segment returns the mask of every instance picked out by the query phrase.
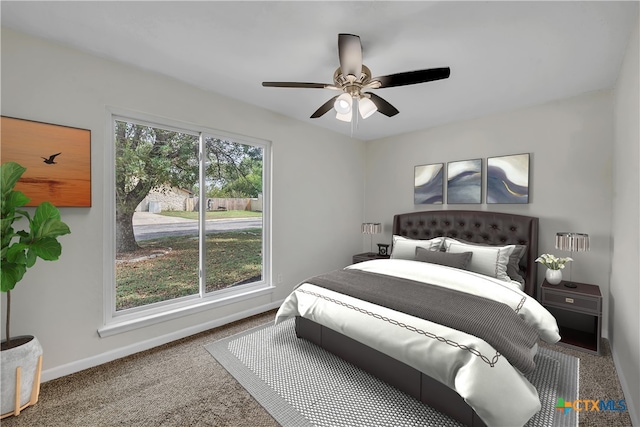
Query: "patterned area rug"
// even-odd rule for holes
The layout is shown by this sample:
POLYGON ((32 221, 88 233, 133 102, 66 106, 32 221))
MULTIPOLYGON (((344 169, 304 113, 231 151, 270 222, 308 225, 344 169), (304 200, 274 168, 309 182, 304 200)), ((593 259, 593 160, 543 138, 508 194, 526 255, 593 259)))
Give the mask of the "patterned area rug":
MULTIPOLYGON (((395 427, 436 426, 460 426, 460 423, 423 404, 417 400, 309 342, 296 337, 293 319, 274 326, 270 323, 204 346, 256 399, 280 424, 286 427, 323 426, 338 426, 369 427, 373 425, 395 427)), ((526 425, 531 427, 556 426, 561 427, 578 426, 576 411, 569 411, 566 415, 555 408, 559 397, 569 402, 578 399, 578 381, 579 359, 541 347, 535 359, 536 369, 528 378, 539 392, 542 408, 526 425)))

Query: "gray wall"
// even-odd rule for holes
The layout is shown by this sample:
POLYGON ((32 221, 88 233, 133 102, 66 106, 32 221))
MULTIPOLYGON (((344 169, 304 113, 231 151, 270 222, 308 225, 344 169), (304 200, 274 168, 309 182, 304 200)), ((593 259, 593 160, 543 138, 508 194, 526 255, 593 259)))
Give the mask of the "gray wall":
POLYGON ((613 216, 611 240, 611 273, 609 295, 609 311, 610 337, 613 355, 625 393, 626 400, 631 403, 630 412, 634 425, 640 425, 640 262, 640 135, 639 38, 638 25, 630 41, 615 92, 615 135, 613 149, 613 216))
MULTIPOLYGON (((599 285, 607 304, 609 290, 611 210, 613 113, 611 91, 601 91, 543 105, 444 126, 391 138, 374 141, 367 144, 367 180, 365 214, 369 220, 383 222, 386 234, 377 240, 385 239, 389 244, 392 218, 395 213, 434 209, 476 209, 536 216, 540 218, 539 253, 553 253, 559 256, 570 256, 554 248, 555 233, 559 231, 583 232, 590 234, 591 252, 574 253, 573 280, 599 285), (530 203, 525 205, 494 204, 464 205, 413 205, 414 166, 425 164, 489 157, 530 152, 530 203)), ((539 267, 539 277, 544 274, 544 267, 539 267)))
POLYGON ((364 143, 196 88, 168 78, 112 62, 9 30, 2 29, 2 115, 89 129, 92 136, 92 208, 61 208, 61 214, 73 233, 61 238, 63 252, 60 260, 53 263, 39 261, 12 293, 12 335, 31 334, 37 336, 45 351, 43 379, 47 380, 220 324, 277 306, 298 282, 311 275, 346 266, 360 247, 364 186, 364 143), (111 258, 103 249, 103 230, 110 232, 105 204, 105 144, 112 136, 107 134, 107 105, 197 124, 224 131, 272 141, 272 276, 279 281, 273 295, 256 298, 105 338, 98 337, 97 330, 103 323, 103 283, 105 259, 111 258))

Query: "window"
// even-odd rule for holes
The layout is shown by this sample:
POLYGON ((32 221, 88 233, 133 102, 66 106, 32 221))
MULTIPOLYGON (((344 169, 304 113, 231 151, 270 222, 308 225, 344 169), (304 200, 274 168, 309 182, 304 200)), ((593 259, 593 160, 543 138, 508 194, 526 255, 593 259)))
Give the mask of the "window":
POLYGON ((107 185, 112 215, 111 228, 104 229, 108 244, 112 246, 105 289, 105 327, 98 332, 103 336, 197 310, 261 294, 271 289, 268 284, 269 270, 269 194, 268 177, 270 153, 270 143, 181 123, 133 114, 111 112, 110 117, 110 138, 113 142, 110 170, 113 174, 107 185))

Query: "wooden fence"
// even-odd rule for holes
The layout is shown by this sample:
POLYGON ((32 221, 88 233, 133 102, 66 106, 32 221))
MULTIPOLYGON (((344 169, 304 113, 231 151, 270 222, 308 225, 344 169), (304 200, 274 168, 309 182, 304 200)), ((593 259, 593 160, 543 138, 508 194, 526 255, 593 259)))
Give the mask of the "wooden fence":
POLYGON ((207 210, 213 211, 218 210, 251 210, 251 198, 208 198, 207 201, 207 210))
MULTIPOLYGON (((261 203, 259 207, 257 207, 255 202, 260 199, 242 198, 208 198, 206 205, 208 211, 225 210, 246 210, 250 211, 252 210, 261 211, 261 203)), ((198 198, 187 198, 185 201, 185 209, 188 211, 193 211, 197 210, 198 198)))

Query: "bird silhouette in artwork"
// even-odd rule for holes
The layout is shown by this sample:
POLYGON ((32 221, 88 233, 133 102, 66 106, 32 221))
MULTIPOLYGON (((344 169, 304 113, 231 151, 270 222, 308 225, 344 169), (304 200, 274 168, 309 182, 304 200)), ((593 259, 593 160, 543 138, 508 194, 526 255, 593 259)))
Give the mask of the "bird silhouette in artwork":
POLYGON ((60 155, 62 153, 59 153, 52 155, 48 158, 42 157, 44 159, 44 163, 49 164, 57 164, 54 160, 56 156, 60 155))

